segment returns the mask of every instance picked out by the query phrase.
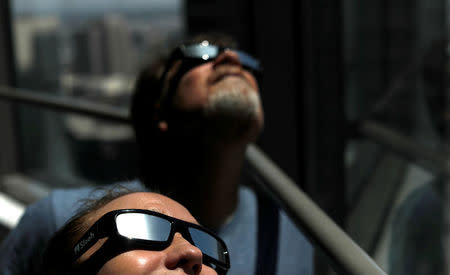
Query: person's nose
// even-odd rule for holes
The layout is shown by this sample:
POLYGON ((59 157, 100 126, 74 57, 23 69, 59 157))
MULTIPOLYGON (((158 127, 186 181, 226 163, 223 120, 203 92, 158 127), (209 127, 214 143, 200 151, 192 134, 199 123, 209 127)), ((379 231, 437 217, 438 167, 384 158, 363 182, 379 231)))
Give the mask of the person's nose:
POLYGON ((239 57, 237 53, 231 50, 224 50, 214 61, 213 66, 216 67, 225 64, 229 64, 234 65, 241 66, 241 63, 239 57))
POLYGON ((198 275, 201 271, 202 267, 202 261, 203 255, 200 249, 190 243, 185 239, 184 239, 180 233, 176 233, 171 244, 168 248, 167 258, 165 264, 168 269, 173 270, 178 268, 182 268, 185 273, 198 275))

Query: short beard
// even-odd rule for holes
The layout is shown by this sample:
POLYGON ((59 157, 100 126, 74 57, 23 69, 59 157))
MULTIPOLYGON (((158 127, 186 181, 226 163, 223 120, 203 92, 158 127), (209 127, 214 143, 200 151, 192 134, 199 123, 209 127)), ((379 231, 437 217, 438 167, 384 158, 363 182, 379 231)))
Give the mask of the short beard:
POLYGON ((258 122, 261 110, 261 101, 258 93, 250 87, 246 87, 246 89, 242 90, 243 86, 239 87, 232 86, 230 87, 218 89, 215 93, 208 98, 208 102, 204 110, 205 118, 213 124, 212 126, 218 130, 217 134, 223 135, 226 134, 233 135, 240 134, 245 135, 247 131, 255 127, 258 122))

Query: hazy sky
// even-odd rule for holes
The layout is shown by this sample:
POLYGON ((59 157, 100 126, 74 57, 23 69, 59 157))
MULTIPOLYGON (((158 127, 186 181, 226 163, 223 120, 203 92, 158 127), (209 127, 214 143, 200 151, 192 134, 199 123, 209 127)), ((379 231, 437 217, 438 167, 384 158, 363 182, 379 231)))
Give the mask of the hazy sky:
POLYGON ((28 12, 35 13, 49 13, 68 11, 85 11, 89 10, 94 11, 98 10, 119 9, 117 8, 124 9, 158 9, 173 8, 183 3, 183 0, 13 0, 11 1, 13 12, 18 13, 28 12))

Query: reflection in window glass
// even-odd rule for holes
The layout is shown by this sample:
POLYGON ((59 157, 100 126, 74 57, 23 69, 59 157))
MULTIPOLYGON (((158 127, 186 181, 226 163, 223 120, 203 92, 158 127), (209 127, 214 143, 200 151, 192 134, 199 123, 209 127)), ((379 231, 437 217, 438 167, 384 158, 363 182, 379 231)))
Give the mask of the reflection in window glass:
POLYGON ((348 142, 346 155, 348 196, 350 212, 347 225, 350 235, 390 274, 441 274, 447 264, 443 252, 449 247, 444 242, 443 233, 445 218, 445 187, 448 180, 437 167, 442 167, 436 159, 444 160, 440 155, 433 156, 433 151, 444 155, 449 153, 448 143, 448 64, 449 56, 448 31, 449 13, 447 0, 426 1, 407 1, 373 2, 362 5, 357 1, 345 0, 344 5, 344 38, 345 44, 346 104, 347 118, 351 121, 373 121, 387 129, 389 134, 377 139, 365 134, 348 142), (397 148, 405 144, 414 144, 408 148, 412 155, 418 151, 429 153, 428 159, 409 157, 397 148), (389 146, 379 140, 392 141, 393 137, 399 137, 395 145, 389 146))
MULTIPOLYGON (((145 64, 153 60, 184 35, 183 0, 173 0, 145 1, 141 0, 123 1, 116 0, 100 1, 81 0, 73 1, 51 0, 12 0, 13 30, 17 77, 17 86, 37 92, 92 101, 111 105, 115 107, 128 108, 134 79, 139 69, 145 64)), ((103 182, 135 177, 135 152, 132 129, 125 125, 118 125, 85 117, 55 113, 21 106, 19 112, 21 157, 23 170, 48 182, 57 182, 61 179, 103 182)))

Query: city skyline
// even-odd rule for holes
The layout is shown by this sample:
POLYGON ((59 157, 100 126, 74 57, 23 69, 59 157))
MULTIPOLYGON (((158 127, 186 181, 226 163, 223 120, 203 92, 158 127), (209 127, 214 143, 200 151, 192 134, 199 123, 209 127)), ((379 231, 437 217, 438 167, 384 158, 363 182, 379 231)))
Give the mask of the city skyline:
POLYGON ((131 0, 127 1, 115 0, 98 0, 94 1, 88 0, 15 0, 11 1, 12 13, 20 15, 23 14, 44 14, 67 13, 97 13, 102 12, 133 11, 147 11, 151 12, 166 11, 179 11, 183 4, 184 0, 131 0))

